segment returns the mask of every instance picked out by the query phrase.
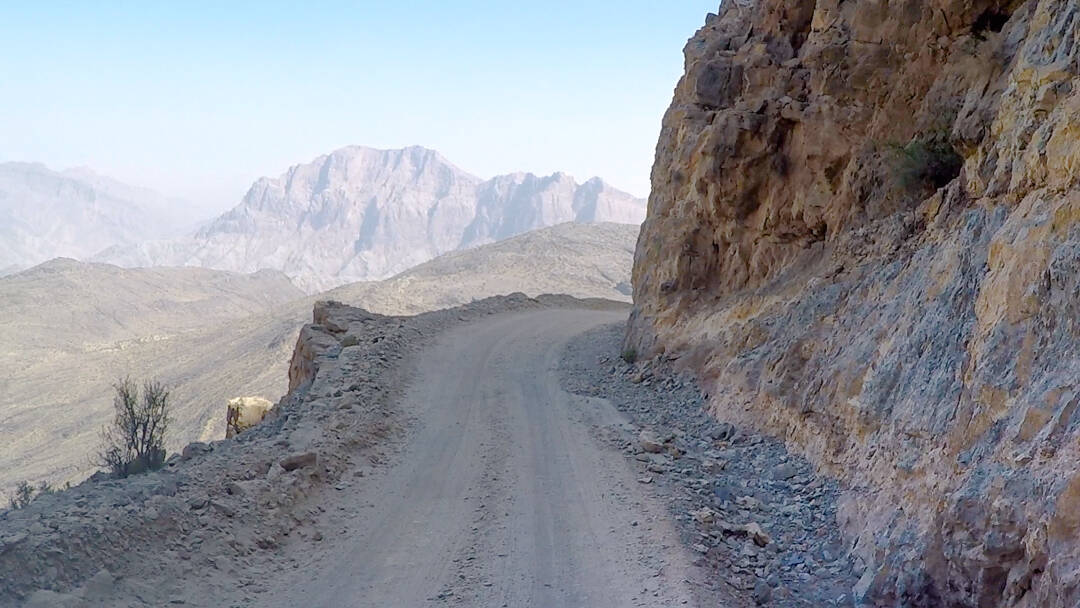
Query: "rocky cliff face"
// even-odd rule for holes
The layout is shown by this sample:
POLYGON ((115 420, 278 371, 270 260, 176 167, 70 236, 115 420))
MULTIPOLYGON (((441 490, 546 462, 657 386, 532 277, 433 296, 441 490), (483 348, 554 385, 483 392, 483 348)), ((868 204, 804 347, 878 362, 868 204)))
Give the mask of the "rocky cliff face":
POLYGON ((840 521, 863 568, 855 597, 868 606, 1074 606, 1080 603, 1080 197, 1080 3, 1075 0, 944 0, 886 3, 867 0, 727 0, 686 46, 686 70, 664 122, 653 171, 653 189, 634 261, 635 304, 628 340, 642 350, 679 359, 700 374, 714 415, 776 433, 850 486, 840 521))
POLYGON ((378 150, 355 146, 337 150, 310 163, 295 166, 278 179, 258 179, 240 205, 204 227, 191 238, 115 248, 100 255, 97 259, 122 265, 152 266, 191 265, 246 272, 267 268, 281 270, 311 293, 354 281, 382 279, 451 251, 488 243, 538 228, 566 222, 614 222, 639 223, 644 217, 644 203, 595 179, 580 185, 563 173, 541 178, 531 174, 511 174, 484 181, 457 168, 433 150, 415 147, 398 150, 378 150))

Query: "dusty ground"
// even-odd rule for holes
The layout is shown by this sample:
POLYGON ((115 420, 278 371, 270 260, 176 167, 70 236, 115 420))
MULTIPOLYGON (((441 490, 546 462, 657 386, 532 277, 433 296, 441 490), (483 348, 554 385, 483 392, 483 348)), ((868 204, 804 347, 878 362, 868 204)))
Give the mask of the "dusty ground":
POLYGON ((252 606, 414 606, 437 605, 485 606, 698 606, 691 580, 699 575, 689 551, 682 545, 664 505, 639 483, 631 466, 621 453, 595 440, 589 429, 594 425, 624 424, 626 420, 605 401, 575 397, 562 390, 556 367, 567 340, 596 325, 625 319, 625 312, 558 310, 513 314, 449 332, 424 353, 403 405, 416 424, 394 465, 374 476, 350 478, 322 502, 327 508, 319 523, 325 539, 316 553, 302 542, 284 551, 298 565, 292 574, 274 580, 252 606))
POLYGON ((144 607, 165 605, 250 607, 515 606, 573 607, 676 606, 850 606, 854 575, 835 522, 838 487, 772 440, 706 417, 695 384, 656 361, 629 364, 619 357, 626 307, 559 297, 536 301, 517 295, 417 317, 383 317, 343 306, 328 308, 310 381, 283 404, 283 417, 234 439, 198 447, 160 473, 121 482, 89 483, 0 517, 0 602, 26 600, 26 608, 144 607), (646 451, 643 430, 657 441, 657 450, 646 451), (289 460, 306 455, 311 461, 290 467, 289 460))
POLYGON ((515 295, 411 318, 382 317, 343 307, 339 324, 362 340, 323 360, 311 383, 283 404, 283 417, 234 439, 189 449, 189 455, 160 472, 130 480, 88 483, 0 517, 0 604, 32 607, 259 606, 741 606, 743 602, 705 583, 709 570, 694 565, 695 555, 681 540, 667 506, 651 486, 639 483, 634 461, 593 433, 596 428, 625 428, 630 422, 605 400, 573 396, 563 390, 556 367, 568 340, 590 328, 624 319, 626 308, 559 297, 538 301, 515 295))

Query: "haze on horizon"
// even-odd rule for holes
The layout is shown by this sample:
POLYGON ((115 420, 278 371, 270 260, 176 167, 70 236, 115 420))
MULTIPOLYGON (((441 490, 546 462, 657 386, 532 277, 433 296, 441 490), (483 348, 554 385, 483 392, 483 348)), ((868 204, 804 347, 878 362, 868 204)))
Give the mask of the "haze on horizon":
POLYGON ((390 149, 415 144, 437 149, 464 169, 485 178, 512 171, 567 172, 583 180, 595 175, 635 195, 645 196, 660 121, 682 69, 681 46, 718 2, 697 0, 670 5, 651 1, 607 2, 494 3, 471 0, 454 3, 327 2, 299 12, 287 3, 137 3, 56 5, 51 2, 6 6, 0 29, 0 55, 14 59, 0 64, 6 94, 0 100, 0 161, 42 162, 54 169, 81 167, 192 202, 196 214, 211 215, 235 205, 254 180, 352 143, 390 149))

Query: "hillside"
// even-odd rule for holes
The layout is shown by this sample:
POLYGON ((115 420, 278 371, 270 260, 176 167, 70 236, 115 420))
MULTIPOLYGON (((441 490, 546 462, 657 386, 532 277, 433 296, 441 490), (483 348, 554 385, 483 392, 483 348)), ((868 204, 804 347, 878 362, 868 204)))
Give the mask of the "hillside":
MULTIPOLYGON (((0 280, 0 313, 7 321, 0 326, 0 363, 6 371, 0 379, 0 433, 8 439, 0 444, 0 485, 5 491, 19 479, 47 479, 57 482, 82 479, 90 468, 89 458, 111 406, 110 385, 125 374, 137 378, 158 377, 177 384, 176 397, 179 403, 196 403, 206 399, 219 403, 248 386, 259 386, 261 370, 247 365, 243 349, 267 349, 268 345, 244 342, 244 329, 251 320, 303 295, 280 273, 266 271, 247 276, 195 268, 126 269, 59 259, 0 280)), ((179 408, 174 426, 182 433, 200 435, 211 417, 179 408)), ((291 349, 291 343, 270 346, 284 355, 291 349)))
POLYGON ((520 292, 535 295, 546 292, 625 300, 636 227, 607 224, 557 226, 439 258, 386 281, 345 286, 323 295, 303 297, 280 273, 263 271, 250 276, 195 268, 123 269, 107 265, 58 260, 13 276, 0 278, 0 313, 19 322, 0 326, 0 361, 10 372, 0 380, 0 431, 14 440, 0 446, 0 492, 6 492, 19 480, 77 481, 94 470, 87 461, 111 407, 110 384, 125 373, 135 378, 155 377, 175 387, 176 408, 170 449, 178 449, 189 442, 223 437, 225 404, 231 397, 260 395, 275 401, 286 392, 288 363, 301 325, 309 321, 313 303, 329 297, 385 314, 407 314, 462 304, 490 295, 520 292))
POLYGON ((0 315, 11 321, 0 326, 0 362, 11 356, 24 360, 41 352, 59 350, 74 352, 90 351, 128 340, 143 339, 153 335, 170 336, 263 312, 304 295, 282 273, 264 270, 249 276, 197 268, 126 269, 104 264, 94 264, 59 258, 0 280, 0 315))
POLYGON ((774 434, 846 485, 837 521, 858 563, 858 606, 1061 607, 1080 605, 1080 489, 1076 383, 1080 373, 1080 112, 1080 41, 1077 37, 1080 4, 1073 0, 907 2, 762 0, 724 3, 685 47, 686 69, 664 121, 656 153, 649 210, 635 257, 631 346, 681 362, 698 375, 716 418, 774 434))
POLYGON ((532 296, 547 293, 555 293, 629 301, 630 286, 627 271, 632 264, 633 246, 639 231, 637 226, 622 224, 599 224, 585 225, 569 223, 527 233, 475 249, 449 253, 383 281, 350 284, 330 291, 319 298, 334 299, 385 314, 412 314, 460 305, 486 296, 519 292, 532 296))
POLYGON ((310 294, 350 282, 383 279, 445 253, 499 240, 527 231, 566 222, 615 222, 637 224, 644 218, 644 202, 612 188, 596 178, 580 185, 561 172, 543 178, 527 173, 504 175, 485 181, 457 168, 435 151, 418 147, 382 151, 353 145, 291 168, 279 178, 262 178, 255 183, 238 206, 203 227, 191 237, 111 248, 94 259, 124 266, 200 266, 247 273, 266 268, 281 270, 310 294))
POLYGON ((0 163, 0 275, 7 274, 9 269, 26 268, 56 257, 86 258, 108 247, 134 244, 144 240, 180 236, 196 218, 185 218, 183 204, 146 189, 129 186, 85 170, 53 171, 40 164, 24 163, 0 163))

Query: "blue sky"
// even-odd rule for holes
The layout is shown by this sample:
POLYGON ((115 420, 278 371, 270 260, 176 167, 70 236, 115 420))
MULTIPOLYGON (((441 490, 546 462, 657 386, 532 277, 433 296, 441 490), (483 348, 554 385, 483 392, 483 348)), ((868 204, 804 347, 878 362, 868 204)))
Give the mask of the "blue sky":
POLYGON ((542 173, 563 170, 583 179, 596 174, 635 194, 644 196, 660 121, 682 69, 682 48, 718 0, 662 2, 657 0, 509 2, 471 0, 435 2, 44 2, 12 4, 0 2, 0 160, 42 161, 53 168, 86 166, 108 175, 194 201, 203 212, 235 205, 252 181, 350 143, 390 148, 418 144, 438 149, 457 165, 482 177, 518 170, 542 173))

